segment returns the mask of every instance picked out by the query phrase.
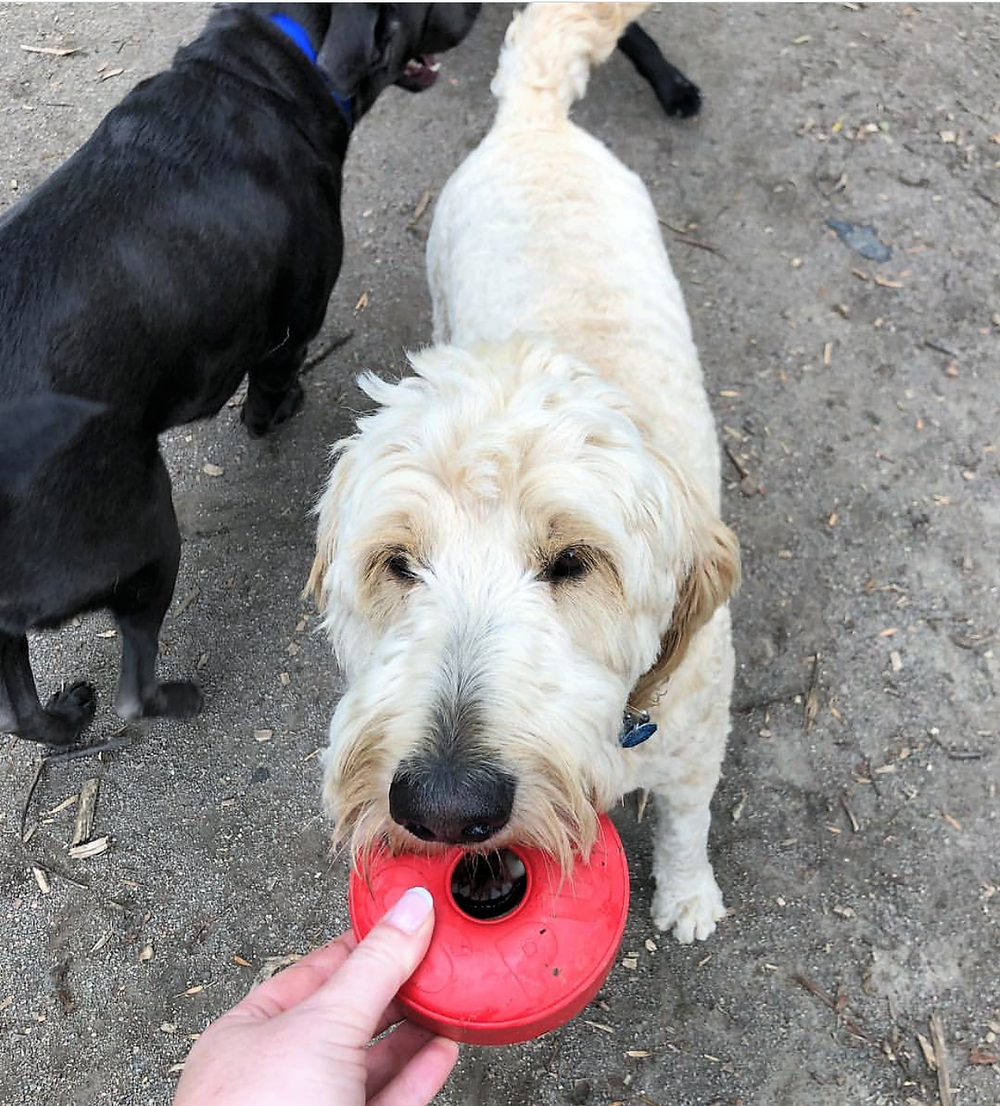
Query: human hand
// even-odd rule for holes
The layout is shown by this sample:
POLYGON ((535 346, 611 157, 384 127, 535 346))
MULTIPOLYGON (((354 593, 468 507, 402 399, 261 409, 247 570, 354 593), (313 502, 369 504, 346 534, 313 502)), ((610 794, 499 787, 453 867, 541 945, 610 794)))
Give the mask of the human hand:
POLYGON ((174 1106, 360 1106, 425 1106, 440 1088, 458 1059, 457 1044, 405 1021, 377 1043, 370 1044, 371 1038, 404 1017, 394 995, 424 957, 433 929, 433 900, 423 887, 409 890, 359 944, 350 933, 311 953, 260 986, 205 1030, 190 1052, 174 1100, 174 1106))

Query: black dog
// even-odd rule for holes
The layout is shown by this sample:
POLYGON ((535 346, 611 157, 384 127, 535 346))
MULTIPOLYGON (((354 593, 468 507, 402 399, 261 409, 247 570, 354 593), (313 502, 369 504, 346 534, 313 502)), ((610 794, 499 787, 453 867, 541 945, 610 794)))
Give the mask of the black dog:
POLYGON ((90 418, 104 410, 103 405, 72 397, 42 393, 0 405, 0 493, 8 493, 25 483, 35 471, 68 443, 90 418))
POLYGON ((41 186, 0 220, 0 406, 7 415, 50 440, 18 467, 7 457, 0 489, 0 730, 59 746, 73 741, 94 715, 91 685, 78 682, 40 706, 29 662, 26 630, 57 625, 83 611, 106 606, 117 619, 123 646, 116 707, 123 717, 193 715, 202 702, 195 683, 158 683, 155 672, 160 627, 173 594, 181 543, 157 436, 169 427, 216 413, 249 373, 243 419, 251 435, 262 435, 295 413, 303 399, 297 376, 308 343, 319 331, 341 260, 341 169, 352 127, 390 82, 418 90, 433 78, 424 55, 456 45, 470 29, 479 5, 445 4, 366 5, 248 4, 219 10, 196 41, 178 52, 171 69, 139 84, 103 121, 89 141, 41 186), (67 409, 57 397, 31 404, 42 393, 60 393, 102 407, 67 409))

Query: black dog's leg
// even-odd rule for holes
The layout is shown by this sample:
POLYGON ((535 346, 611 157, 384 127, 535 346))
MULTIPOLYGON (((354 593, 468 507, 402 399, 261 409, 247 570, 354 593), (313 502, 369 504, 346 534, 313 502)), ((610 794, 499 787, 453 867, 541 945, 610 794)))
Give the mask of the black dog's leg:
POLYGON ((179 563, 180 541, 171 504, 167 503, 170 514, 170 529, 162 556, 116 587, 110 607, 119 627, 122 640, 122 657, 115 705, 118 714, 127 719, 160 716, 187 718, 197 714, 202 704, 202 695, 197 685, 190 681, 158 682, 155 672, 161 626, 172 597, 179 563))
POLYGON ((89 723, 94 715, 96 704, 93 688, 85 682, 77 682, 53 695, 44 710, 39 701, 31 669, 26 637, 0 634, 0 731, 13 732, 25 739, 61 746, 71 744, 89 723))
POLYGON ((697 114, 701 105, 701 93, 697 86, 679 70, 667 61, 653 39, 635 23, 631 23, 619 39, 617 45, 632 63, 636 70, 651 86, 664 111, 670 116, 689 117, 697 114))
POLYGON ((297 375, 306 355, 306 346, 289 343, 272 352, 259 364, 250 370, 247 397, 240 415, 251 437, 260 437, 295 415, 304 404, 304 392, 297 375))

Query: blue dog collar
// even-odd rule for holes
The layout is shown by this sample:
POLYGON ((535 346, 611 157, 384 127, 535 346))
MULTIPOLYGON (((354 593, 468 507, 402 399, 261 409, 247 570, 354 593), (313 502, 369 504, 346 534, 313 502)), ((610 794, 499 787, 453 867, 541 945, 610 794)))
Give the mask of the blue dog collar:
POLYGON ((623 723, 619 738, 620 747, 627 749, 632 748, 648 740, 657 730, 657 725, 651 722, 649 715, 646 711, 634 711, 626 708, 623 719, 623 723))
MULTIPOLYGON (((305 28, 290 16, 284 13, 274 13, 269 16, 270 21, 295 43, 312 65, 316 65, 317 54, 305 28)), ((349 129, 353 128, 353 108, 352 101, 341 96, 331 87, 325 75, 320 71, 332 100, 342 115, 349 129)))

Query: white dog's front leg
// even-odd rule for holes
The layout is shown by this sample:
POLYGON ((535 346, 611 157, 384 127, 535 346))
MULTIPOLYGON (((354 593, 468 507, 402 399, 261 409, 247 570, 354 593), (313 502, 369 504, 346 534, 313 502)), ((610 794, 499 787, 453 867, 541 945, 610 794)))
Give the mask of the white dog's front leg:
POLYGON ((685 793, 683 804, 661 792, 656 794, 659 824, 654 834, 654 873, 656 888, 652 908, 653 921, 660 930, 671 930, 679 942, 689 944, 695 939, 705 940, 715 931, 716 923, 726 914, 721 892, 715 880, 707 850, 707 842, 710 819, 709 805, 715 781, 711 787, 692 802, 693 796, 685 793))

